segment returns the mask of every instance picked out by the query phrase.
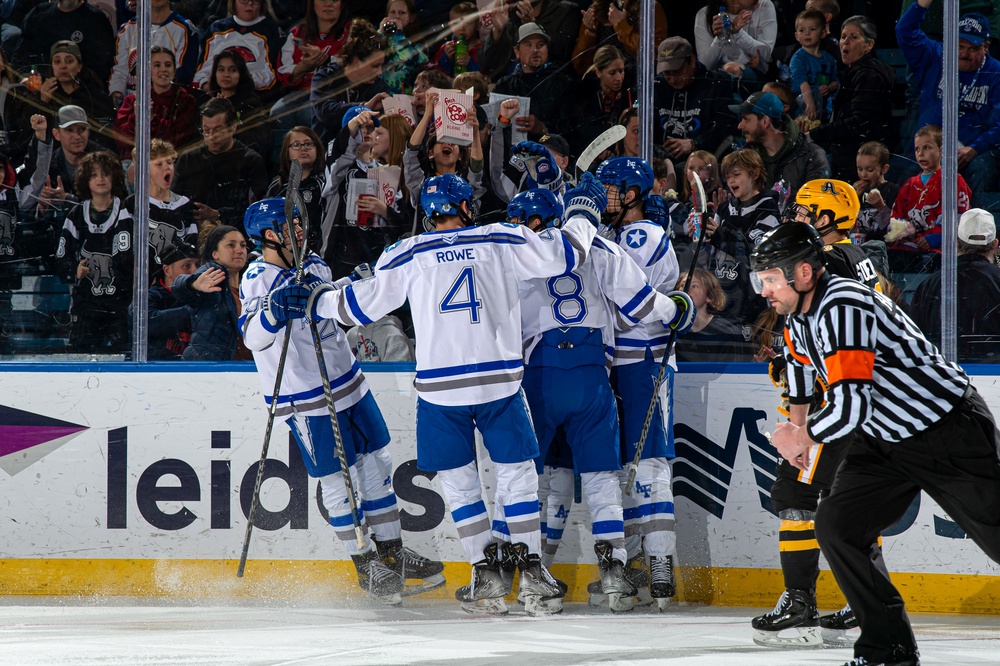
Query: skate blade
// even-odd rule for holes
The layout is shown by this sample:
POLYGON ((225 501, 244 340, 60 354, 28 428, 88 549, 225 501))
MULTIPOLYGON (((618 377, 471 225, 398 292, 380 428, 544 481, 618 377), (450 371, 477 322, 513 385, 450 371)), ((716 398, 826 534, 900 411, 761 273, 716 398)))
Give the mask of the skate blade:
POLYGON ((526 614, 533 617, 560 614, 563 610, 563 598, 544 599, 543 597, 525 595, 523 598, 524 610, 526 614))
POLYGON ((640 588, 637 593, 633 598, 634 606, 645 607, 653 606, 654 600, 647 588, 640 588))
POLYGON ((503 598, 495 598, 481 599, 469 602, 460 602, 460 607, 467 613, 475 615, 490 615, 494 616, 507 615, 509 611, 503 598))
POLYGON ((602 593, 590 593, 588 601, 588 605, 592 607, 597 607, 606 606, 608 602, 608 596, 602 593))
POLYGON ((403 597, 413 596, 419 594, 439 588, 445 585, 446 581, 443 575, 439 574, 423 579, 415 579, 422 582, 413 584, 407 583, 401 593, 403 597))
POLYGON ((659 612, 663 612, 669 609, 671 605, 670 598, 656 598, 657 607, 659 612))
POLYGON ((377 595, 370 593, 368 595, 370 599, 384 605, 393 606, 400 606, 402 603, 402 595, 399 593, 394 593, 386 595, 377 595))
POLYGON ((608 593, 608 604, 613 613, 620 613, 631 612, 635 606, 635 598, 631 595, 626 596, 619 593, 608 593))
POLYGON ((824 643, 819 627, 796 627, 776 632, 756 630, 753 637, 753 643, 768 647, 782 647, 795 648, 820 646, 824 643))
POLYGON ((821 636, 824 643, 825 644, 837 647, 848 647, 852 646, 860 635, 860 630, 856 628, 849 630, 845 630, 821 628, 821 636))

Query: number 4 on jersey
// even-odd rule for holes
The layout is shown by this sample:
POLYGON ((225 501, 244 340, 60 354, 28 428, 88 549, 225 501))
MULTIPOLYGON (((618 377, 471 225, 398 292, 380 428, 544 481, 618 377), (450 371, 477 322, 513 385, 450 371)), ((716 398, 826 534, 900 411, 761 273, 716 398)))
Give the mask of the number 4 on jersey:
POLYGON ((474 271, 471 266, 463 269, 448 291, 440 305, 440 311, 444 313, 467 310, 470 314, 471 323, 476 324, 480 322, 479 310, 482 306, 482 302, 476 298, 476 288, 474 271))

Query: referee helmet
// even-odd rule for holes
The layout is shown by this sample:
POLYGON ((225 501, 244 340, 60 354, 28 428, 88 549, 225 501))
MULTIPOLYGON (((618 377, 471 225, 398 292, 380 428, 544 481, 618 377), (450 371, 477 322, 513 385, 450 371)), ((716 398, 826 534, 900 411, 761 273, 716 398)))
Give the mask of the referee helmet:
POLYGON ((810 225, 798 223, 785 223, 767 232, 753 251, 750 258, 751 270, 755 273, 780 267, 790 285, 794 280, 794 268, 800 262, 807 262, 815 269, 826 265, 824 253, 824 244, 817 230, 810 225))

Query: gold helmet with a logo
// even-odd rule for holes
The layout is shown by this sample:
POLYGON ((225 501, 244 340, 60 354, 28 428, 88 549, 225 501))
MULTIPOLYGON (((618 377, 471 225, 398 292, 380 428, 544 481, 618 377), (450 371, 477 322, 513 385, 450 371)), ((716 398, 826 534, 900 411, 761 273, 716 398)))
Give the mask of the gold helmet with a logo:
MULTIPOLYGON (((833 226, 840 231, 849 232, 855 225, 860 208, 859 196, 852 185, 844 181, 831 179, 815 179, 804 184, 799 190, 795 198, 796 207, 804 206, 814 223, 825 214, 829 216, 833 226)), ((822 228, 816 228, 822 234, 831 230, 824 224, 822 228)))

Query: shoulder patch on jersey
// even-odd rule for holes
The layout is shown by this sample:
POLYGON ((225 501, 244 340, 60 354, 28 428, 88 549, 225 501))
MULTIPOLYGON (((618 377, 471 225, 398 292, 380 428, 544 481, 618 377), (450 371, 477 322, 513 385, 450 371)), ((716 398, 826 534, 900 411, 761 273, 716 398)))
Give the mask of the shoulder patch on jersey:
POLYGON ((639 248, 643 246, 647 239, 648 235, 646 231, 641 229, 634 229, 625 231, 625 238, 627 246, 634 248, 639 248))
POLYGON ((503 226, 511 228, 516 228, 521 225, 509 222, 499 222, 500 225, 503 226))
POLYGON ((263 273, 267 268, 266 264, 257 262, 254 262, 247 270, 244 277, 248 279, 252 279, 263 273))
POLYGON ((384 252, 388 252, 393 250, 401 244, 403 239, 400 239, 386 247, 384 251, 384 252))
MULTIPOLYGON (((552 229, 547 228, 536 234, 540 237, 546 240, 553 240, 552 229)), ((511 225, 515 227, 519 225, 517 225, 511 225)))

